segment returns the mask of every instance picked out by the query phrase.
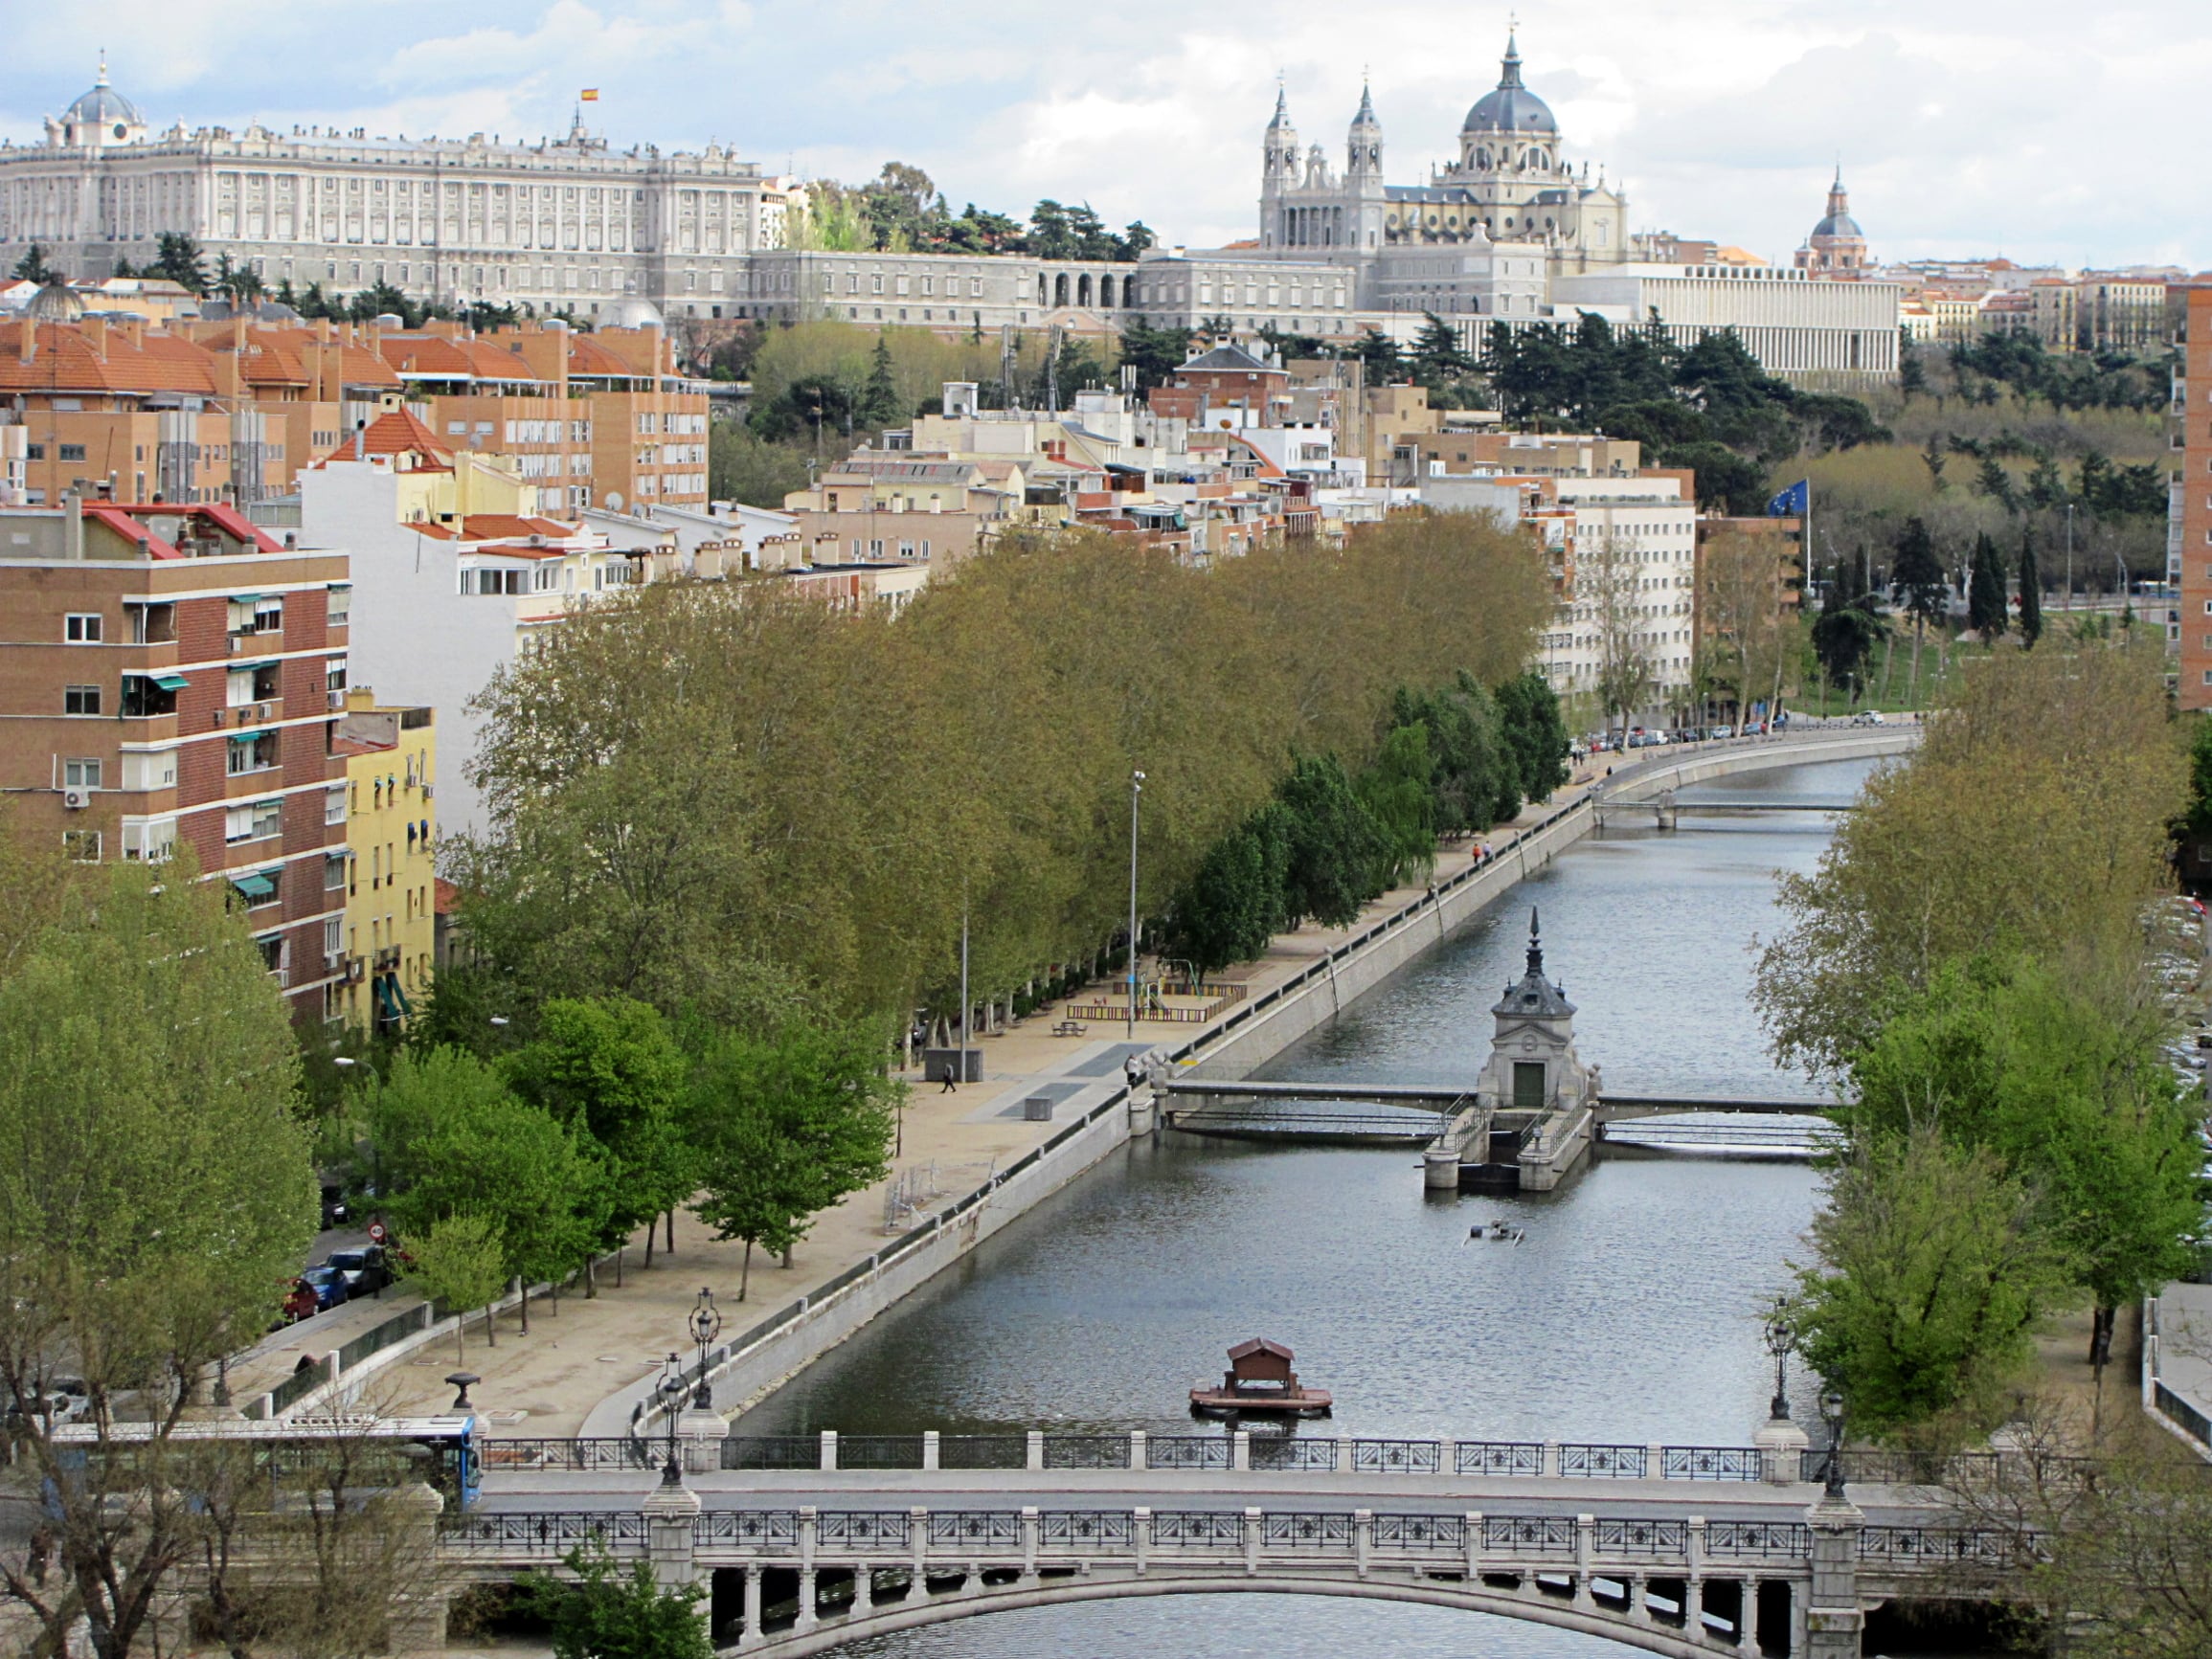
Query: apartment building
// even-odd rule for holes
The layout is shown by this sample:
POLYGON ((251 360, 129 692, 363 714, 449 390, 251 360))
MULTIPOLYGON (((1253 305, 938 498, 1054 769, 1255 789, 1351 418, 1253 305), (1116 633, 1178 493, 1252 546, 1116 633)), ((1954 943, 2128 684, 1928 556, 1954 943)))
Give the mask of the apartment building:
POLYGON ((2180 354, 2171 415, 2172 437, 2180 469, 2170 502, 2171 547, 2170 571, 2178 588, 2178 696, 2183 709, 2212 709, 2212 286, 2188 288, 2180 354))
POLYGON ((378 1036, 397 1036, 432 980, 436 944, 435 713, 428 706, 381 706, 371 689, 350 688, 334 729, 333 747, 345 767, 348 845, 343 980, 331 986, 329 1015, 378 1036))
POLYGON ((226 882, 299 1019, 321 1018, 327 987, 342 978, 347 817, 342 764, 332 751, 332 728, 347 682, 350 593, 346 553, 282 545, 228 507, 205 504, 85 503, 71 492, 56 506, 0 509, 0 786, 13 798, 16 832, 59 845, 83 862, 165 859, 189 846, 205 879, 226 882))

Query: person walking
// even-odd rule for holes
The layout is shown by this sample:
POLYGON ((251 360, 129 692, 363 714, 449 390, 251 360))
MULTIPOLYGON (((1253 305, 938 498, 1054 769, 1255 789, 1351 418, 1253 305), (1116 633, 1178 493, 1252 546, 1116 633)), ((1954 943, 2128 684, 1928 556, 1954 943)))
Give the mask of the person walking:
POLYGON ((947 1061, 942 1077, 942 1086, 939 1093, 957 1092, 956 1066, 964 1060, 964 1053, 947 1061))

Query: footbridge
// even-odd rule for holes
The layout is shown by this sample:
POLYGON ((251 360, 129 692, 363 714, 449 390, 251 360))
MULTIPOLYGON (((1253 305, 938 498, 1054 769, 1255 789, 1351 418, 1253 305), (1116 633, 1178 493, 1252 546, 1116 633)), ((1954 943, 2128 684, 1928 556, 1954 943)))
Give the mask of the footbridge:
POLYGON ((1284 1592, 1432 1603, 1585 1631, 1660 1655, 1764 1654, 1769 1659, 1857 1659, 1864 1614, 1887 1602, 1998 1597, 2020 1540, 1968 1524, 1936 1487, 1888 1484, 1823 1491, 1823 1461, 1788 1426, 1763 1447, 1204 1434, 684 1437, 676 1443, 679 1481, 656 1470, 670 1455, 667 1441, 487 1441, 480 1499, 443 1527, 440 1553, 464 1578, 506 1580, 595 1541, 621 1558, 648 1560, 661 1583, 708 1586, 717 1643, 727 1651, 801 1656, 896 1629, 1052 1603, 1178 1594, 1284 1592))

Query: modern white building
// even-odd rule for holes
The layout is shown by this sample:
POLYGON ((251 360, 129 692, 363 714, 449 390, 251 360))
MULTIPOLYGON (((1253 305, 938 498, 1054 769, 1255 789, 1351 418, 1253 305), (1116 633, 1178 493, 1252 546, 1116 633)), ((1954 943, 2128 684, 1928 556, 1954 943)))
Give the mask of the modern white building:
POLYGON ((1710 333, 1732 329, 1767 370, 1785 377, 1824 374, 1889 377, 1897 371, 1904 285, 1883 280, 1830 280, 1807 270, 1776 267, 1630 265, 1556 279, 1551 285, 1552 310, 1564 319, 1592 312, 1622 327, 1640 325, 1656 314, 1671 338, 1686 347, 1710 333))
POLYGON ((164 232, 194 237, 212 265, 223 255, 275 287, 282 280, 344 296, 384 282, 421 300, 527 302, 540 311, 564 306, 587 316, 625 294, 649 298, 671 318, 731 316, 749 255, 780 239, 781 201, 756 167, 711 144, 704 151, 615 150, 576 121, 565 137, 529 143, 478 133, 460 139, 370 137, 364 129, 219 127, 151 129, 134 103, 108 83, 103 59, 97 83, 46 124, 43 144, 0 144, 0 260, 11 265, 34 242, 70 276, 105 277, 119 261, 150 262, 164 232))

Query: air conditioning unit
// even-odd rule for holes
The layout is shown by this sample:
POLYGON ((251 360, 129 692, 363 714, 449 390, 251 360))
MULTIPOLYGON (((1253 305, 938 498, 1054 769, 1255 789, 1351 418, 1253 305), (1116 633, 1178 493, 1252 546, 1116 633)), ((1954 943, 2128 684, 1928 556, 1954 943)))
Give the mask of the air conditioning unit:
POLYGON ((327 708, 332 711, 343 711, 346 704, 346 692, 341 689, 327 690, 327 708))
POLYGON ((213 726, 219 729, 225 724, 226 712, 224 708, 217 708, 213 711, 213 726))
POLYGON ((359 983, 365 978, 366 959, 359 955, 351 955, 346 959, 346 976, 349 983, 359 983))
POLYGON ((260 721, 266 722, 272 718, 272 706, 266 703, 258 706, 257 716, 260 721))
POLYGON ((434 797, 434 785, 426 780, 421 786, 423 796, 426 801, 434 797))
POLYGON ((87 787, 72 786, 64 789, 62 793, 64 808, 71 810, 81 810, 87 808, 92 804, 93 791, 87 787))
POLYGON ((229 655, 242 655, 248 647, 249 639, 247 636, 239 634, 231 634, 229 638, 229 655))

